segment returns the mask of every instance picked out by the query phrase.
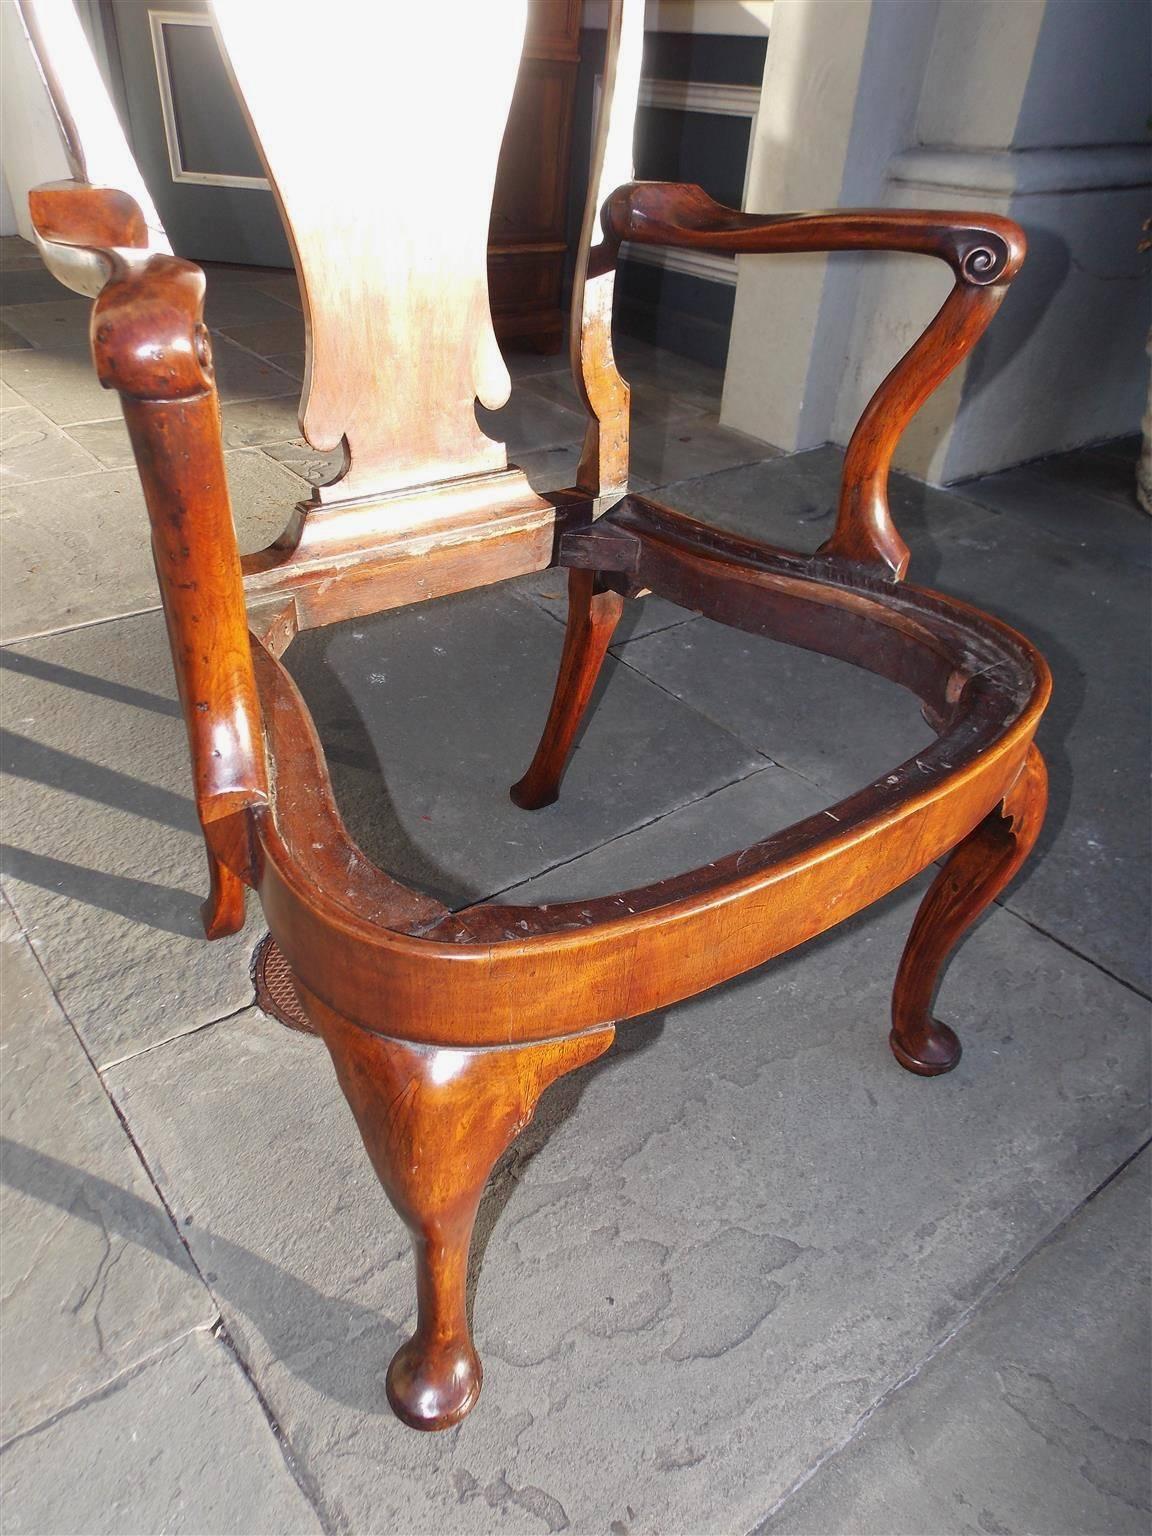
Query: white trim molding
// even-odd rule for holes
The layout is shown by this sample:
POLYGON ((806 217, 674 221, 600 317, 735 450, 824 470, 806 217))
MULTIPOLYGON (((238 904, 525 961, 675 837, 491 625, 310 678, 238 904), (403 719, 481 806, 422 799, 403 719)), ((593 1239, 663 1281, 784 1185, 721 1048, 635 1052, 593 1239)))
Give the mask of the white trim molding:
POLYGON ((148 14, 158 87, 160 94, 165 138, 172 182, 178 183, 269 190, 267 178, 229 174, 192 171, 184 166, 175 111, 164 28, 170 25, 195 26, 213 28, 210 16, 190 13, 149 9, 148 14))
POLYGON ((700 279, 735 287, 737 282, 737 264, 734 257, 624 242, 620 249, 621 258, 642 264, 679 272, 700 279))
POLYGON ((1009 197, 1058 193, 1095 192, 1152 184, 1152 148, 1147 143, 984 151, 927 146, 901 153, 890 162, 889 176, 892 181, 916 186, 980 192, 1009 197))
MULTIPOLYGON (((646 0, 645 27, 647 31, 754 37, 768 37, 774 0, 646 0)), ((609 0, 587 0, 582 24, 588 28, 606 28, 609 11, 609 0)))
POLYGON ((757 116, 761 95, 761 86, 712 83, 651 78, 640 81, 639 105, 672 110, 740 117, 752 121, 757 116))
MULTIPOLYGON (((749 158, 754 140, 761 97, 760 87, 756 86, 650 78, 640 81, 639 106, 687 112, 743 118, 749 123, 749 158)), ((735 257, 623 242, 620 252, 622 259, 674 271, 703 280, 735 288, 737 281, 737 263, 735 257)), ((599 107, 601 80, 598 75, 595 83, 593 122, 599 107)), ((746 158, 742 202, 746 201, 748 166, 746 158)))

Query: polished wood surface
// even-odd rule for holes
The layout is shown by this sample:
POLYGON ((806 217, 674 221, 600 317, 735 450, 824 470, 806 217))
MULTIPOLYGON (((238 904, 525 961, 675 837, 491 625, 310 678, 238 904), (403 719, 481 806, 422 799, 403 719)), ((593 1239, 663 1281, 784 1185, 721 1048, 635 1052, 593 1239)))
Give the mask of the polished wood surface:
POLYGON ((322 1034, 379 1179, 412 1236, 417 1275, 418 1321, 415 1335, 394 1355, 387 1376, 388 1398, 397 1415, 413 1428, 444 1429, 459 1421, 474 1406, 483 1374, 467 1320, 466 1283, 471 1234, 483 1188, 498 1158, 531 1121, 541 1094, 559 1077, 595 1059, 611 1045, 615 1031, 611 1026, 511 1049, 427 1049, 358 1028, 303 989, 303 1005, 322 1034))
POLYGON ((951 1070, 960 1059, 961 1044, 952 1028, 931 1016, 932 997, 947 957, 968 928, 1015 875, 1033 847, 1044 820, 1047 803, 1047 772, 1042 757, 1033 745, 1018 776, 1001 803, 952 851, 921 904, 901 961, 893 996, 891 1047, 898 1061, 916 1074, 932 1076, 951 1070))
POLYGON ((1024 258, 1026 246, 1020 226, 995 215, 913 210, 849 210, 769 216, 751 215, 719 206, 696 186, 644 182, 619 188, 606 203, 605 224, 619 240, 730 254, 880 250, 933 256, 946 262, 956 275, 954 288, 925 332, 883 381, 864 412, 847 446, 835 531, 824 547, 828 554, 888 570, 899 579, 906 571, 909 552, 890 515, 886 484, 896 444, 915 412, 972 348, 995 314, 1024 258))
MULTIPOLYGON (((762 217, 719 208, 695 188, 632 184, 628 137, 639 67, 641 0, 615 0, 573 318, 572 367, 590 425, 575 487, 541 497, 476 428, 472 401, 499 393, 482 269, 486 207, 524 9, 516 0, 475 9, 508 57, 459 62, 460 92, 443 120, 475 136, 456 157, 439 148, 411 56, 399 50, 383 64, 394 101, 372 101, 376 134, 361 140, 365 63, 325 74, 323 155, 334 174, 321 186, 315 123, 255 41, 265 8, 248 0, 217 0, 218 21, 293 230, 308 301, 312 364, 305 414, 316 446, 348 442, 349 472, 291 515, 273 547, 240 561, 229 507, 200 272, 162 252, 131 199, 83 180, 34 193, 32 211, 52 270, 99 278, 92 347, 102 383, 120 392, 144 491, 210 865, 209 937, 236 929, 253 887, 301 1008, 323 1038, 378 1175, 413 1238, 418 1324, 388 1370, 388 1400, 405 1423, 432 1430, 456 1424, 476 1403, 482 1373, 467 1314, 465 1280, 473 1221, 486 1178, 552 1081, 605 1051, 619 1022, 673 1003, 761 964, 839 923, 940 859, 947 860, 921 903, 895 983, 890 1042, 896 1061, 921 1076, 954 1068, 960 1041, 930 1010, 941 970, 956 943, 1027 858, 1045 814, 1045 773, 1033 739, 1051 687, 1045 661, 1023 636, 967 604, 903 581, 908 559, 884 494, 892 446, 910 414, 976 341, 1023 256, 1016 226, 986 216, 882 210, 762 217), (299 629, 487 583, 554 563, 570 572, 570 612, 561 668, 538 754, 512 794, 526 808, 554 799, 622 606, 650 590, 715 621, 846 661, 912 690, 937 736, 932 745, 831 807, 697 870, 592 900, 527 907, 492 901, 454 911, 371 864, 343 826, 313 721, 280 659, 299 629), (815 556, 801 556, 704 525, 627 487, 628 390, 612 359, 611 306, 615 252, 621 238, 724 251, 874 249, 916 252, 949 262, 957 284, 934 323, 878 390, 848 448, 836 532, 815 556), (394 185, 369 198, 375 158, 398 143, 401 109, 408 160, 394 185)), ((276 15, 298 30, 313 7, 295 0, 276 15)), ((334 0, 329 18, 350 23, 353 0, 334 0)))
MULTIPOLYGON (((518 77, 500 158, 492 205, 488 253, 488 272, 494 325, 498 339, 549 354, 560 350, 567 325, 562 300, 568 244, 567 230, 574 101, 579 60, 581 0, 529 0, 527 27, 518 77)), ((443 46, 452 47, 455 40, 449 34, 443 46)))
POLYGON ((212 0, 215 26, 278 199, 293 250, 305 309, 308 363, 300 421, 305 438, 320 452, 346 447, 345 474, 316 493, 323 504, 504 468, 506 451, 484 434, 475 420, 475 400, 496 409, 509 399, 510 380, 493 331, 487 287, 487 239, 497 164, 524 36, 527 0, 403 7, 402 26, 390 29, 358 0, 325 0, 321 26, 313 0, 279 0, 274 8, 248 0, 212 0), (307 107, 269 55, 269 29, 275 30, 278 57, 307 59, 310 78, 321 83, 307 107), (423 65, 436 58, 436 90, 423 65))
POLYGON ((561 777, 577 732, 592 696, 592 691, 624 605, 623 596, 611 590, 597 591, 594 572, 575 569, 569 572, 569 615, 561 664, 545 730, 534 757, 524 777, 511 788, 511 799, 524 809, 538 809, 556 801, 561 777))

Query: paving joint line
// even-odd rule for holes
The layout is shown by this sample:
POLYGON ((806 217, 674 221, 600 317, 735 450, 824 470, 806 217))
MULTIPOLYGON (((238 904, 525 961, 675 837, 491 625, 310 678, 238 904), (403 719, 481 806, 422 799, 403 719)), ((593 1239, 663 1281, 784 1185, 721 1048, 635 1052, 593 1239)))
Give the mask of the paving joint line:
POLYGON ((750 772, 715 787, 692 799, 658 813, 649 819, 610 837, 605 840, 544 868, 522 880, 516 881, 485 896, 469 898, 467 906, 473 906, 492 901, 519 887, 594 854, 660 822, 679 812, 700 804, 725 790, 767 771, 773 765, 770 760, 762 766, 753 768, 750 772))
POLYGON ((276 1441, 287 1470, 316 1516, 325 1536, 340 1536, 348 1530, 347 1522, 335 1519, 330 1513, 317 1481, 311 1476, 280 1423, 257 1381, 248 1362, 240 1351, 222 1316, 213 1328, 213 1335, 233 1361, 247 1382, 276 1441))
POLYGON ((615 659, 685 708, 724 732, 741 745, 763 757, 767 763, 793 775, 822 793, 830 793, 820 783, 768 754, 764 749, 746 740, 721 722, 689 702, 627 660, 622 654, 615 659))
POLYGON ((100 1076, 142 1056, 171 1045, 176 1042, 191 1038, 203 1032, 233 1020, 248 1012, 255 1004, 255 990, 250 1001, 221 1016, 204 1021, 190 1029, 176 1033, 161 1040, 154 1041, 138 1049, 95 1068, 100 1076))
POLYGON ((826 1449, 806 1471, 800 1475, 751 1529, 747 1536, 770 1536, 770 1524, 791 1499, 825 1467, 853 1444, 870 1420, 905 1388, 921 1376, 925 1369, 1003 1293, 1014 1284, 1024 1269, 1038 1254, 1058 1240, 1087 1207, 1115 1181, 1120 1175, 1152 1146, 1152 1136, 1145 1139, 1038 1241, 980 1297, 965 1308, 951 1329, 931 1346, 913 1366, 880 1394, 856 1419, 846 1435, 835 1445, 826 1449))
MULTIPOLYGON (((2 898, 16 918, 20 931, 63 1016, 72 1030, 153 1190, 162 1210, 170 1222, 177 1238, 186 1255, 192 1272, 201 1283, 215 1310, 215 1317, 211 1322, 189 1330, 179 1337, 208 1328, 215 1330, 224 1327, 222 1310, 219 1299, 201 1269, 167 1198, 157 1180, 140 1144, 88 1047, 63 1003, 35 947, 17 908, 5 892, 2 898)), ((290 1473, 309 1499, 310 1506, 315 1507, 307 1491, 295 1473, 299 1458, 286 1434, 276 1425, 258 1388, 229 1335, 227 1344, 253 1386, 262 1410, 276 1428, 278 1444, 290 1473)), ((145 1363, 171 1346, 174 1341, 168 1340, 154 1351, 116 1376, 92 1397, 99 1397, 126 1374, 136 1371, 145 1363)), ((324 1520, 320 1510, 315 1509, 327 1536, 332 1536, 332 1529, 324 1520)), ((39 1428, 54 1421, 50 1417, 39 1428)))
POLYGON ((1010 905, 1010 898, 996 898, 995 903, 1037 933, 1079 959, 1092 966, 1113 981, 1120 985, 1145 1001, 1152 1001, 1152 996, 1141 987, 1112 971, 1107 966, 1047 929, 1010 905))
POLYGON ((161 1357, 178 1347, 195 1334, 214 1330, 219 1322, 219 1317, 209 1322, 192 1326, 173 1338, 167 1339, 118 1371, 100 1386, 81 1394, 34 1424, 17 1431, 0 1442, 0 1453, 7 1451, 17 1444, 52 1427, 75 1412, 100 1401, 111 1395, 161 1357))

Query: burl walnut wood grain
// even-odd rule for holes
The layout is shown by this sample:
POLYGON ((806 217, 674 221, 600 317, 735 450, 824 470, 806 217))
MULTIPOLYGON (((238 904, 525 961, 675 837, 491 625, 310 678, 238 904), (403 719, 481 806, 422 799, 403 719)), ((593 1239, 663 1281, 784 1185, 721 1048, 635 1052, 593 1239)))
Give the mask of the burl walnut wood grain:
MULTIPOLYGON (((278 5, 275 24, 319 70, 324 96, 312 111, 264 45, 269 17, 257 0, 215 0, 216 17, 285 211, 306 291, 311 362, 305 421, 316 446, 347 445, 348 473, 291 516, 273 547, 241 562, 232 525, 199 269, 172 257, 130 196, 90 184, 81 147, 71 144, 77 180, 34 192, 31 207, 48 265, 81 291, 98 291, 91 340, 101 382, 119 393, 140 472, 210 866, 209 938, 238 928, 252 887, 305 1010, 324 1039, 378 1175, 413 1238, 419 1307, 417 1328, 388 1370, 387 1396, 405 1423, 432 1430, 454 1424, 475 1405, 482 1373, 466 1310, 465 1279, 474 1216, 487 1176, 551 1082, 606 1050, 616 1024, 728 980, 823 932, 944 858, 913 925, 894 990, 890 1048, 907 1070, 931 1076, 956 1066, 960 1042, 930 1011, 942 968, 957 941, 1028 857, 1044 815, 1046 776, 1033 739, 1051 689, 1044 658, 1010 627, 962 602, 903 582, 908 553, 891 520, 885 486, 894 442, 913 411, 977 340, 1021 260, 1024 240, 1014 225, 987 216, 876 210, 762 217, 719 208, 694 187, 631 184, 629 135, 639 68, 641 0, 614 0, 590 203, 574 297, 573 372, 591 423, 575 487, 540 497, 475 425, 474 396, 496 402, 507 382, 493 348, 483 277, 487 202, 523 24, 523 0, 460 7, 453 97, 431 96, 413 54, 347 56, 360 0, 329 0, 321 28, 304 0, 278 5), (559 678, 538 755, 512 794, 525 807, 554 799, 624 598, 650 590, 710 619, 866 668, 914 692, 937 736, 930 746, 828 809, 697 870, 592 900, 527 907, 492 901, 455 911, 376 868, 351 839, 335 804, 321 741, 280 658, 298 630, 495 581, 552 563, 570 570, 570 617, 559 678), (628 392, 612 357, 610 325, 614 254, 622 238, 722 251, 870 249, 918 252, 949 262, 957 283, 937 318, 876 393, 848 447, 835 534, 810 558, 711 528, 627 488, 628 392), (447 120, 460 153, 434 153, 433 140, 447 120)), ((57 104, 67 137, 83 140, 87 114, 80 102, 57 104)), ((427 31, 436 12, 404 7, 405 24, 427 31)), ((49 90, 74 75, 47 65, 49 90)), ((32 29, 50 52, 51 28, 32 29)))

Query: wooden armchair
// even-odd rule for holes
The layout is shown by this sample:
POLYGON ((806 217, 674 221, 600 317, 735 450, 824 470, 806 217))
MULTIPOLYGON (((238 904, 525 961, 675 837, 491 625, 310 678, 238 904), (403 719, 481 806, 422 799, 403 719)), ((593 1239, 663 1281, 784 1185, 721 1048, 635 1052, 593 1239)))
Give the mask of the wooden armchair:
POLYGON ((441 7, 398 7, 389 47, 361 36, 370 8, 347 0, 215 0, 216 27, 281 204, 306 305, 308 365, 300 423, 314 448, 344 447, 345 470, 295 511, 273 547, 241 560, 233 534, 200 269, 167 253, 145 197, 107 189, 85 146, 84 74, 59 0, 22 0, 75 174, 30 196, 45 260, 70 286, 95 294, 91 336, 100 381, 120 393, 145 493, 211 875, 203 919, 209 939, 238 930, 253 887, 303 1013, 324 1040, 381 1182, 413 1236, 419 1309, 417 1330, 392 1361, 386 1387, 394 1411, 414 1428, 444 1429, 474 1407, 482 1377, 466 1314, 465 1279, 474 1216, 489 1173, 552 1082, 607 1050, 618 1022, 668 1005, 760 964, 836 924, 947 855, 919 910, 896 978, 890 1043, 899 1064, 926 1077, 951 1070, 961 1054, 956 1034, 930 1014, 935 984, 952 947, 1028 856, 1045 812, 1045 769, 1032 739, 1050 690, 1046 664, 1022 636, 967 604, 903 583, 908 553, 890 517, 885 486, 895 441, 913 413, 984 332, 1024 255, 1018 227, 988 215, 878 210, 761 217, 720 208, 695 187, 631 182, 630 139, 638 83, 642 0, 615 0, 572 315, 571 363, 589 426, 575 486, 541 496, 477 425, 473 403, 502 404, 510 384, 492 333, 484 271, 488 209, 524 20, 524 0, 452 4, 450 57, 437 39, 441 88, 429 97, 418 64, 442 24, 441 7), (281 657, 297 632, 549 567, 569 570, 570 607, 562 665, 538 753, 511 794, 527 810, 551 802, 623 603, 651 591, 720 622, 852 662, 913 690, 938 736, 933 746, 821 813, 701 869, 594 901, 535 907, 483 903, 455 912, 372 866, 348 836, 333 799, 322 746, 281 657), (935 320, 875 393, 847 449, 835 532, 809 557, 720 532, 627 489, 629 389, 614 363, 610 327, 615 254, 622 239, 717 252, 880 250, 920 253, 949 263, 956 283, 935 320), (316 84, 307 99, 265 52, 268 29, 279 35, 278 57, 307 58, 316 84))

